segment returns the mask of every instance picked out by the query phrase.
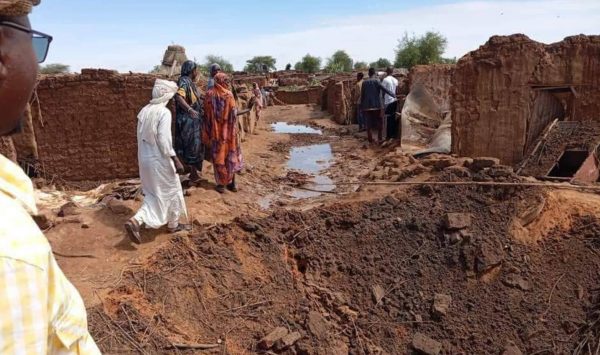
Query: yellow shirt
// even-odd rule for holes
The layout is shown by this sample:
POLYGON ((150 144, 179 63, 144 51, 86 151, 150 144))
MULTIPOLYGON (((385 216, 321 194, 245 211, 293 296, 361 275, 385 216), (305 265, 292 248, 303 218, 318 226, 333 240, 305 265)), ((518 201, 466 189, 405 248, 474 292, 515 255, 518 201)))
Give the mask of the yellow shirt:
POLYGON ((29 214, 37 214, 32 183, 19 167, 0 154, 0 354, 101 354, 87 330, 87 316, 84 304, 78 292, 66 278, 55 261, 49 244, 29 214))

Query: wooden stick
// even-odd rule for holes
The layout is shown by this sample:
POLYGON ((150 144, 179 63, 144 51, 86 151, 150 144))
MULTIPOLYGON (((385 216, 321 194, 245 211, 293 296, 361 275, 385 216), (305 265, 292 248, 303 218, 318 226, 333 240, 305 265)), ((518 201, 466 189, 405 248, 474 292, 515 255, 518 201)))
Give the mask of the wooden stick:
POLYGON ((96 258, 96 256, 89 254, 74 255, 66 254, 61 253, 56 251, 52 251, 54 255, 61 257, 70 258, 96 258))
POLYGON ((543 143, 545 144, 547 137, 554 127, 558 121, 558 119, 555 119, 545 130, 545 131, 542 136, 542 137, 538 142, 534 148, 534 149, 523 162, 520 166, 516 172, 516 174, 519 174, 526 166, 529 162, 530 158, 534 156, 535 155, 542 144, 543 143))

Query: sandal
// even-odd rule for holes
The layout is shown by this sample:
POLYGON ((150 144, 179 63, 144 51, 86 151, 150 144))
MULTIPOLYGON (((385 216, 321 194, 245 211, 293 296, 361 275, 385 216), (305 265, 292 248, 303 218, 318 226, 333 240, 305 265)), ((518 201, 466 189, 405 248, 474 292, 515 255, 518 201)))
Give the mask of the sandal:
POLYGON ((133 219, 131 219, 124 224, 125 228, 131 241, 136 244, 141 244, 141 240, 140 229, 138 222, 133 219))
POLYGON ((217 185, 219 186, 216 186, 215 190, 221 194, 225 193, 225 187, 221 185, 217 185))
POLYGON ((173 228, 168 228, 168 231, 171 233, 177 233, 183 231, 190 231, 192 230, 191 225, 187 224, 183 224, 179 223, 177 227, 173 228))

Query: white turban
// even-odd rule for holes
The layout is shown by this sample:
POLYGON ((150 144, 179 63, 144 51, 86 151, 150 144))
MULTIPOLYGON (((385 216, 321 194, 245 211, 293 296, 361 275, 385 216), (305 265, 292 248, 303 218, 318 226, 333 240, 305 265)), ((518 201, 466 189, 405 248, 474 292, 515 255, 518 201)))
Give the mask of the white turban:
POLYGON ((152 93, 152 99, 150 102, 151 105, 156 105, 160 104, 165 105, 173 98, 176 93, 178 89, 177 84, 171 81, 160 79, 156 79, 154 87, 152 93))

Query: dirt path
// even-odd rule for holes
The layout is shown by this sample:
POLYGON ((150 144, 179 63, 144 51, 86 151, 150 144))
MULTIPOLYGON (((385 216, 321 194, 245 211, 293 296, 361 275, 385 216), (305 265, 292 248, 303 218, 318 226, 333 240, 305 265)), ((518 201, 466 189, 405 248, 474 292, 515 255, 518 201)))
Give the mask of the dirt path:
MULTIPOLYGON (((322 193, 289 187, 296 181, 286 174, 295 167, 306 168, 310 174, 317 172, 319 181, 348 182, 357 180, 373 168, 375 158, 382 153, 380 149, 366 149, 365 140, 355 136, 355 132, 334 123, 317 107, 301 105, 270 107, 264 114, 256 135, 248 136, 243 146, 247 170, 237 179, 241 191, 236 194, 228 193, 221 195, 215 191, 211 165, 205 166, 204 175, 210 181, 197 188, 190 189, 186 201, 190 217, 196 231, 215 224, 228 222, 239 216, 264 217, 277 207, 304 210, 333 201, 371 199, 390 193, 391 187, 372 187, 356 192, 359 186, 330 187, 331 191, 322 193), (274 132, 271 123, 286 122, 304 125, 320 130, 322 134, 290 134, 274 132), (316 157, 324 147, 326 151, 325 157, 316 157), (317 151, 311 151, 316 145, 317 151)), ((135 267, 173 237, 163 230, 146 232, 144 236, 145 242, 138 246, 129 242, 124 233, 123 224, 140 205, 139 201, 130 200, 123 203, 131 210, 121 214, 100 206, 92 206, 78 209, 79 215, 49 230, 46 234, 55 251, 63 255, 93 255, 93 258, 77 258, 56 256, 61 268, 82 294, 87 306, 96 305, 99 301, 96 293, 100 294, 120 284, 125 271, 135 267)), ((46 209, 47 214, 53 215, 57 212, 55 207, 53 211, 46 209)), ((73 192, 66 195, 77 195, 73 192)))

